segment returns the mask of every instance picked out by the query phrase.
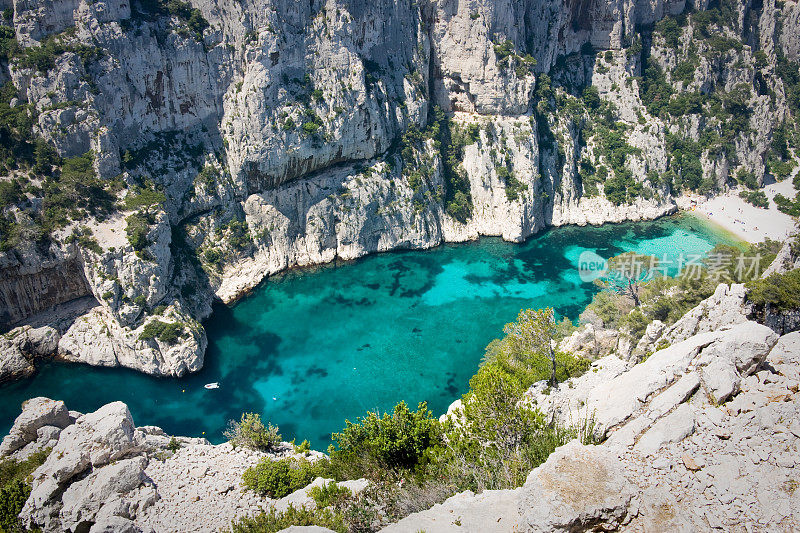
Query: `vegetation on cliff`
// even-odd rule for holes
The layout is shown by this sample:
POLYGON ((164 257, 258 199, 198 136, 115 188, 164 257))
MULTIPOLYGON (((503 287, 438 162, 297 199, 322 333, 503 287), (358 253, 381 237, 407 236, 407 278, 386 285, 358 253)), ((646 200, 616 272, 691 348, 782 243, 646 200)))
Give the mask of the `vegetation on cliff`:
POLYGON ((35 469, 42 465, 49 454, 50 450, 46 449, 35 453, 26 459, 21 461, 6 458, 0 461, 0 530, 7 533, 15 533, 25 531, 18 517, 31 491, 28 479, 35 469))

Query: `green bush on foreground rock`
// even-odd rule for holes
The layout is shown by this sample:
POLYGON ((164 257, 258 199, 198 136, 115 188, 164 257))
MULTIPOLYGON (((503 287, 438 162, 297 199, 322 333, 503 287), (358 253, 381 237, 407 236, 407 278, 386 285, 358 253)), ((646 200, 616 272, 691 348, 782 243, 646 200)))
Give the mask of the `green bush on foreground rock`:
POLYGON ((459 490, 469 489, 474 491, 519 487, 530 471, 543 462, 559 446, 578 436, 578 431, 559 427, 549 423, 538 410, 519 404, 527 387, 524 380, 493 361, 484 365, 470 381, 470 390, 462 399, 462 407, 458 413, 461 422, 450 427, 446 435, 445 444, 437 453, 433 468, 436 473, 433 477, 448 479, 459 490))
POLYGON ((366 416, 353 423, 347 420, 344 430, 331 436, 336 446, 328 449, 331 460, 330 468, 335 477, 347 479, 365 477, 376 479, 414 471, 424 463, 426 452, 432 447, 441 443, 443 434, 441 426, 424 402, 419 404, 416 411, 411 411, 404 402, 397 404, 391 414, 387 413, 368 412, 366 416))
POLYGON ((33 454, 27 459, 23 461, 18 461, 11 459, 0 460, 0 531, 11 533, 23 530, 18 516, 31 491, 28 479, 35 469, 42 465, 50 453, 50 449, 46 449, 33 454))
POLYGON ((323 473, 324 469, 322 465, 305 460, 297 460, 290 458, 274 460, 265 457, 256 465, 247 469, 243 475, 244 486, 248 489, 271 498, 279 499, 299 489, 306 487, 317 477, 323 473))
POLYGON ((348 530, 343 521, 341 515, 328 509, 318 510, 310 510, 304 507, 297 508, 291 505, 284 511, 278 512, 273 508, 267 513, 263 512, 251 518, 245 517, 232 524, 232 533, 275 533, 290 526, 319 526, 343 533, 348 530))
POLYGON ((320 509, 340 504, 346 499, 352 496, 352 492, 346 487, 340 487, 334 482, 329 482, 320 486, 316 486, 309 489, 308 494, 315 502, 316 506, 320 509))
POLYGON ((747 284, 747 301, 762 309, 768 306, 772 309, 778 311, 786 311, 800 309, 800 270, 796 269, 782 274, 773 274, 765 278, 752 281, 747 284))
POLYGON ((279 428, 268 422, 266 426, 262 421, 260 415, 253 413, 244 413, 239 422, 231 420, 224 434, 233 447, 241 446, 263 450, 270 450, 276 448, 281 442, 281 436, 279 433, 279 428))

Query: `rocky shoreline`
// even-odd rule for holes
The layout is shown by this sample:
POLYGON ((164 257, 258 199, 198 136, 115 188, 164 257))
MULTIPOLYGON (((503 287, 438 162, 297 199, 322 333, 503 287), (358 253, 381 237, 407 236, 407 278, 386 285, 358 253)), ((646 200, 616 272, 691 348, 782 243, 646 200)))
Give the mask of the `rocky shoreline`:
MULTIPOLYGON (((103 187, 115 187, 106 216, 79 211, 53 225, 41 226, 45 194, 15 170, 1 180, 20 191, 3 210, 4 219, 24 237, 5 240, 0 255, 0 328, 8 329, 75 299, 93 299, 97 304, 71 323, 43 324, 60 340, 50 356, 93 365, 128 367, 154 375, 180 376, 201 368, 207 340, 202 325, 214 301, 233 303, 270 275, 282 270, 395 249, 420 249, 492 235, 518 243, 546 227, 652 219, 675 211, 685 194, 726 193, 740 178, 758 189, 773 177, 773 167, 790 169, 783 179, 793 178, 797 150, 788 144, 773 154, 793 119, 792 88, 775 65, 798 60, 797 3, 757 5, 737 3, 711 28, 689 16, 686 2, 598 3, 569 9, 540 2, 426 0, 418 3, 275 0, 268 10, 249 1, 195 0, 179 13, 116 0, 16 4, 3 24, 20 50, 2 66, 14 95, 3 105, 31 112, 30 141, 53 150, 59 162, 86 157, 88 174, 103 187), (716 110, 681 110, 689 97, 715 99, 716 110), (42 69, 24 58, 49 50, 42 69)), ((43 350, 26 341, 14 343, 12 330, 3 342, 0 381, 26 375, 43 350)))
MULTIPOLYGON (((67 315, 55 313, 52 321, 48 321, 46 312, 37 314, 34 326, 20 325, 0 336, 0 383, 28 377, 34 374, 37 360, 55 358, 61 361, 109 367, 122 366, 156 376, 181 376, 201 369, 207 341, 201 326, 177 303, 165 310, 161 316, 171 317, 172 321, 192 324, 189 334, 174 346, 156 339, 145 341, 139 338, 147 322, 133 330, 120 325, 119 315, 100 297, 86 314, 67 315)), ((541 227, 523 237, 508 235, 500 230, 479 233, 476 222, 470 230, 451 231, 447 230, 415 239, 382 240, 373 248, 351 246, 325 250, 300 256, 290 247, 273 246, 224 270, 217 290, 213 297, 229 305, 244 297, 266 278, 289 269, 325 264, 335 260, 353 260, 370 254, 400 249, 429 249, 447 242, 464 242, 486 236, 497 236, 511 242, 522 242, 545 228, 541 227)), ((587 210, 574 212, 570 218, 552 226, 615 223, 627 221, 652 220, 678 212, 673 202, 656 205, 637 205, 616 209, 603 199, 598 205, 607 204, 605 212, 587 210)), ((210 313, 210 295, 206 295, 205 309, 210 313)), ((104 285, 92 287, 95 294, 103 290, 104 285)), ((292 244, 295 249, 305 244, 292 244)), ((205 311, 200 318, 207 318, 205 311)))

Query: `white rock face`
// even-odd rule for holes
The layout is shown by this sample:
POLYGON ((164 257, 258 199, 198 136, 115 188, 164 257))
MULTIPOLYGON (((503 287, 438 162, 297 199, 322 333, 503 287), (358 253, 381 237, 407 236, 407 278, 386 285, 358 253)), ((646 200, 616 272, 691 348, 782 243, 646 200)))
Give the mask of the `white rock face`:
MULTIPOLYGON (((171 376, 179 376, 199 370, 202 366, 207 340, 204 332, 195 323, 186 323, 182 336, 174 343, 163 342, 157 338, 143 341, 140 337, 147 323, 134 330, 123 328, 105 307, 97 307, 88 314, 78 319, 61 338, 58 345, 58 357, 66 361, 86 363, 95 366, 105 366, 110 367, 121 366, 156 375, 171 376)), ((177 314, 177 319, 169 322, 183 322, 177 314)))
MULTIPOLYGON (((52 246, 46 257, 31 248, 0 254, 0 297, 8 309, 0 323, 12 324, 76 297, 93 295, 103 309, 87 318, 105 321, 106 328, 76 324, 59 350, 63 359, 103 365, 122 365, 158 375, 177 375, 199 368, 206 340, 200 326, 177 348, 152 344, 143 349, 134 339, 156 308, 173 306, 196 321, 207 317, 214 296, 231 303, 277 270, 400 248, 423 248, 492 234, 517 243, 547 226, 652 219, 678 209, 665 188, 646 183, 647 174, 666 171, 665 125, 643 109, 637 80, 642 66, 621 49, 635 41, 636 28, 684 10, 685 1, 642 0, 565 6, 552 2, 521 0, 460 2, 441 0, 413 4, 357 0, 273 1, 268 8, 250 1, 196 0, 192 3, 210 24, 201 35, 193 35, 179 17, 141 17, 127 0, 16 3, 13 25, 22 46, 34 46, 55 34, 104 50, 100 58, 85 61, 75 52, 60 53, 47 73, 12 65, 9 75, 21 95, 38 109, 37 131, 65 157, 95 151, 95 168, 102 179, 121 175, 130 186, 150 179, 167 197, 162 207, 149 207, 154 216, 146 248, 136 253, 126 241, 124 215, 104 222, 89 221, 103 252, 79 251, 77 245, 52 246), (613 205, 600 190, 594 197, 584 188, 579 166, 589 160, 599 163, 600 148, 593 139, 583 139, 582 117, 565 112, 540 113, 534 87, 560 58, 567 61, 565 82, 579 86, 591 83, 616 106, 628 129, 627 142, 640 151, 627 157, 626 166, 648 193, 626 205, 613 205), (464 224, 447 215, 443 157, 429 140, 423 167, 430 173, 420 190, 412 190, 401 153, 403 133, 431 126, 434 104, 453 115, 453 125, 480 127, 479 135, 464 146, 462 166, 475 209, 464 224), (196 271, 191 262, 217 250, 216 231, 233 219, 246 222, 250 244, 224 253, 222 268, 196 271), (586 45, 608 50, 613 61, 592 66, 586 45), (355 167, 373 169, 369 176, 355 167)), ((756 141, 736 145, 737 156, 751 166, 763 160, 774 118, 764 95, 752 121, 756 141)), ((25 353, 4 356, 0 374, 13 378, 31 373, 25 353)), ((773 35, 777 10, 771 9, 763 16, 764 35, 773 35)), ((675 60, 656 49, 653 56, 668 73, 675 60)), ((797 42, 783 32, 781 46, 790 58, 797 42)), ((730 162, 707 161, 708 173, 720 174, 730 162)), ((796 8, 786 7, 785 28, 795 28, 796 8)), ((743 81, 730 75, 725 90, 743 81)), ((774 47, 773 38, 765 39, 764 48, 774 47)))
MULTIPOLYGON (((22 413, 17 417, 9 433, 0 444, 0 456, 8 456, 29 444, 36 441, 40 438, 39 432, 46 428, 54 428, 59 431, 71 423, 69 413, 63 402, 41 397, 35 397, 25 402, 22 409, 22 413)), ((46 438, 46 442, 52 440, 53 432, 46 432, 41 435, 46 438)), ((58 438, 57 432, 54 438, 58 438)))

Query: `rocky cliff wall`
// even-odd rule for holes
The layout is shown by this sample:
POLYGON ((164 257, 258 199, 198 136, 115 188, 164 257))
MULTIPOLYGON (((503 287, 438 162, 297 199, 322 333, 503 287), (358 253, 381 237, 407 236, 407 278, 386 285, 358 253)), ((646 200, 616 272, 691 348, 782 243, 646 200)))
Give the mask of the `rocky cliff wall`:
MULTIPOLYGON (((675 195, 726 189, 745 171, 762 183, 776 163, 772 139, 794 117, 791 81, 775 65, 797 57, 797 4, 731 2, 714 8, 711 22, 684 13, 707 6, 664 1, 425 1, 314 0, 310 2, 198 0, 189 4, 130 1, 15 1, 12 20, 5 21, 22 50, 0 65, 17 92, 13 105, 31 104, 36 119, 32 133, 67 157, 93 150, 95 171, 102 179, 120 178, 128 189, 114 221, 83 220, 99 244, 81 250, 89 290, 66 283, 67 292, 92 293, 121 333, 119 350, 133 354, 147 324, 163 321, 154 310, 171 309, 186 332, 183 354, 198 361, 206 338, 196 321, 208 316, 212 298, 232 301, 277 270, 397 248, 421 248, 493 234, 517 242, 548 226, 653 218, 676 210, 675 195), (149 226, 135 246, 127 216, 149 226), (143 190, 159 191, 149 204, 135 201, 143 190), (653 24, 678 14, 674 27, 653 24)), ((21 224, 42 211, 43 200, 27 192, 23 201, 3 212, 21 224)), ((39 307, 9 300, 8 314, 18 320, 48 305, 46 295, 39 307)), ((70 359, 113 362, 117 358, 71 349, 70 359)), ((58 244, 78 224, 71 222, 52 237, 58 244)), ((20 287, 19 273, 8 266, 2 276, 20 287)), ((791 146, 779 157, 795 159, 791 146)), ((78 263, 63 263, 64 273, 78 263)))
POLYGON ((72 251, 62 255, 58 249, 52 254, 42 255, 33 249, 29 249, 29 254, 20 256, 9 254, 3 256, 2 275, 0 279, 0 328, 6 329, 10 326, 30 316, 52 308, 60 304, 91 294, 91 288, 84 275, 82 261, 77 249, 73 247, 72 251))

